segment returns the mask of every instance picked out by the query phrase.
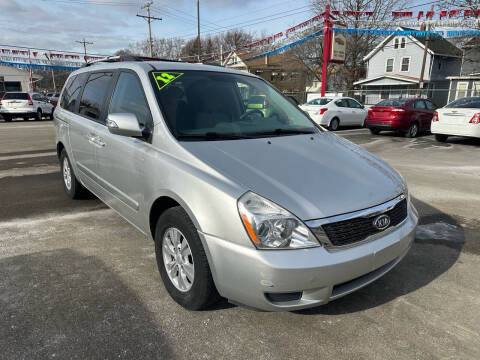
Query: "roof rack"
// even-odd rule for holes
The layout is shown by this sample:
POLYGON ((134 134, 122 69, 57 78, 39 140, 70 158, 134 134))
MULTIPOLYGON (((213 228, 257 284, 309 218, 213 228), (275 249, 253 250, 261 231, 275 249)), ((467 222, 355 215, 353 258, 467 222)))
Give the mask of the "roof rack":
POLYGON ((123 55, 119 56, 108 56, 104 58, 87 62, 84 66, 86 67, 99 63, 107 63, 122 62, 129 61, 142 62, 152 61, 175 62, 180 62, 182 61, 173 60, 169 59, 157 58, 143 56, 129 55, 123 55))

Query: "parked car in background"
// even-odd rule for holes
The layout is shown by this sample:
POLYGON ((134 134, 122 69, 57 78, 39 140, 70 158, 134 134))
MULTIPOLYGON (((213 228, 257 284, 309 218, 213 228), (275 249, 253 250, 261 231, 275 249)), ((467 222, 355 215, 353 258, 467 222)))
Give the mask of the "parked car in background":
POLYGON ((58 102, 59 96, 61 94, 55 93, 51 94, 47 94, 47 97, 52 105, 55 107, 56 107, 58 102))
POLYGON ((263 117, 267 118, 271 116, 272 114, 272 108, 269 103, 268 99, 266 95, 252 95, 247 101, 246 112, 256 112, 260 113, 263 117))
POLYGON ((324 97, 312 100, 307 103, 299 106, 302 110, 306 111, 309 115, 316 123, 329 128, 330 130, 334 131, 338 130, 340 126, 363 126, 367 115, 367 110, 357 100, 346 97, 324 97))
POLYGON ((435 135, 436 141, 445 142, 449 136, 460 136, 480 138, 480 97, 466 97, 454 101, 442 108, 438 109, 434 114, 431 124, 431 132, 435 135))
POLYGON ((22 117, 25 121, 34 116, 37 120, 41 120, 44 115, 52 119, 54 107, 46 97, 40 93, 26 92, 6 92, 0 100, 0 114, 7 122, 12 120, 12 118, 22 117))
POLYGON ((400 98, 398 99, 389 99, 383 100, 374 106, 370 108, 365 125, 374 134, 378 134, 383 130, 394 130, 402 132, 406 137, 416 137, 419 133, 430 130, 430 124, 436 107, 430 99, 412 98, 400 98))
POLYGON ((174 300, 188 309, 204 308, 222 296, 233 302, 264 310, 288 311, 321 305, 346 295, 369 284, 396 266, 408 252, 414 241, 418 217, 404 181, 398 173, 384 162, 360 147, 317 126, 300 110, 264 80, 254 75, 215 66, 159 61, 123 61, 116 63, 98 62, 75 71, 68 78, 55 114, 56 143, 65 193, 72 198, 80 197, 85 187, 154 241, 159 272, 167 290, 174 300), (245 107, 243 96, 254 104, 264 104, 268 98, 269 117, 245 107), (245 94, 264 94, 254 100, 245 94))

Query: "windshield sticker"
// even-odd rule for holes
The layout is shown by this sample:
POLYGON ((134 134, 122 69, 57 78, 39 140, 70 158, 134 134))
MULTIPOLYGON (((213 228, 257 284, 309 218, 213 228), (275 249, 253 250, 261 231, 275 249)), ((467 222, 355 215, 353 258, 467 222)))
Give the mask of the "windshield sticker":
POLYGON ((185 73, 171 72, 152 72, 152 74, 156 82, 158 89, 161 90, 166 86, 183 75, 185 73))

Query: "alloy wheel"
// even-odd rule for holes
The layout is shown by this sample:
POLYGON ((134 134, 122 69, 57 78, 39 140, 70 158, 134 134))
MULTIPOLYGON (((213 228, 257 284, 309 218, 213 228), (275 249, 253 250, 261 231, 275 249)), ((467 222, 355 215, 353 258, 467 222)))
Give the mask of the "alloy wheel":
POLYGON ((194 265, 193 258, 190 246, 186 238, 179 229, 171 227, 165 231, 162 241, 162 252, 163 260, 168 277, 174 286, 181 292, 186 292, 190 290, 194 281, 194 265))
POLYGON ((63 176, 65 185, 68 191, 69 190, 70 192, 72 185, 72 179, 70 166, 68 160, 66 156, 63 161, 63 176))

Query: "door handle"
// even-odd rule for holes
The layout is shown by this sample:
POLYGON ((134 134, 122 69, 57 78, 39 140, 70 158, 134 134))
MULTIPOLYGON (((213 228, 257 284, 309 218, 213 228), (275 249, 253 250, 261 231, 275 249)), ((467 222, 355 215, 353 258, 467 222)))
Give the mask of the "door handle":
POLYGON ((100 147, 105 147, 106 143, 105 145, 105 142, 103 142, 103 139, 97 136, 95 140, 95 143, 100 147))

